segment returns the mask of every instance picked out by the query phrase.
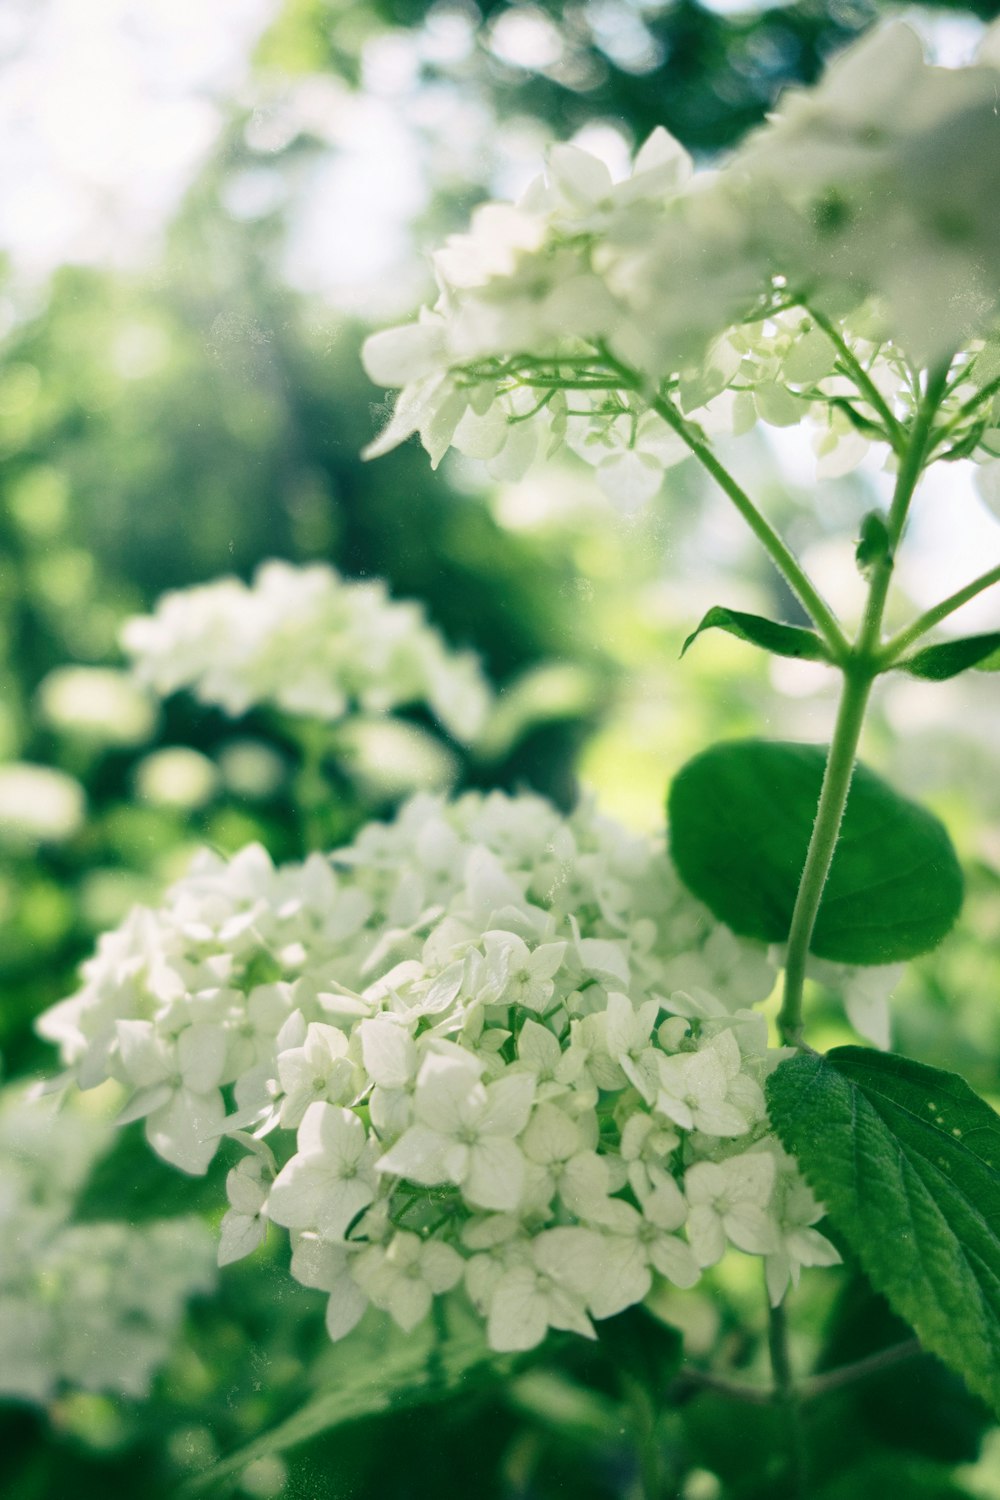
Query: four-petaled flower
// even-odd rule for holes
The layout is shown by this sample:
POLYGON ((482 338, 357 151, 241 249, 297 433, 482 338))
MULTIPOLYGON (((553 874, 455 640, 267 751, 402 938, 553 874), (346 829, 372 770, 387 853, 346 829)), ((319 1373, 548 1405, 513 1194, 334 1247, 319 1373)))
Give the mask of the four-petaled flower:
POLYGON ((486 1086, 480 1080, 480 1065, 470 1056, 469 1060, 430 1053, 423 1061, 416 1083, 413 1124, 378 1162, 378 1170, 429 1186, 449 1182, 461 1187, 467 1202, 479 1207, 504 1210, 515 1209, 522 1194, 525 1170, 524 1156, 516 1141, 528 1121, 534 1098, 535 1080, 527 1073, 511 1073, 486 1086))
POLYGON ((282 1168, 269 1194, 267 1210, 270 1219, 289 1228, 314 1229, 325 1239, 340 1240, 359 1213, 374 1201, 377 1181, 375 1166, 377 1148, 368 1139, 362 1122, 352 1111, 320 1101, 309 1105, 297 1133, 297 1154, 282 1168))

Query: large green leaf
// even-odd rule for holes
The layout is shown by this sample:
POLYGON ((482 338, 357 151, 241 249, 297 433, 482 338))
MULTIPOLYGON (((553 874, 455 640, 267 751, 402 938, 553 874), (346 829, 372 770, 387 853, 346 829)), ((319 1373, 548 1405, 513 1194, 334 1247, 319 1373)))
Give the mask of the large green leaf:
POLYGON ((775 654, 791 658, 831 661, 830 654, 824 642, 816 632, 805 628, 772 621, 766 618, 720 606, 713 606, 705 615, 697 627, 686 639, 681 651, 682 657, 700 634, 710 629, 720 629, 742 640, 775 654))
POLYGON ((978 667, 982 670, 995 670, 1000 663, 1000 631, 954 639, 923 648, 912 655, 894 663, 894 667, 917 677, 933 681, 947 680, 973 667, 978 667))
POLYGON ((795 1155, 810 1185, 825 1203, 834 1224, 853 1249, 872 1284, 915 1331, 923 1344, 964 1378, 970 1387, 1000 1413, 1000 1117, 957 1076, 890 1054, 845 1046, 823 1056, 802 1053, 782 1063, 767 1082, 770 1117, 785 1147, 795 1155))
MULTIPOLYGON (((770 942, 787 940, 794 903, 815 817, 827 752, 825 747, 750 740, 719 744, 689 761, 673 781, 668 802, 671 851, 679 873, 689 888, 737 933, 770 942)), ((878 965, 903 960, 933 948, 951 928, 961 906, 964 882, 947 830, 931 813, 900 795, 871 771, 859 765, 855 772, 840 835, 810 946, 819 957, 841 962, 878 965)))

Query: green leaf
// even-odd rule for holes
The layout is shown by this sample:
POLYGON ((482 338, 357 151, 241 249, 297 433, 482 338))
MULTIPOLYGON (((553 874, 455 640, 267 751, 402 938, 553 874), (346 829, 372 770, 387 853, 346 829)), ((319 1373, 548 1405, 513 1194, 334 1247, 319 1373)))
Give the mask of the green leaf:
MULTIPOLYGON (((671 852, 682 879, 713 913, 739 934, 769 942, 785 942, 816 811, 827 753, 826 747, 748 740, 716 745, 687 763, 674 780, 668 798, 671 852)), ((903 797, 862 765, 855 771, 838 844, 816 922, 811 948, 817 956, 840 962, 875 965, 899 961, 934 948, 951 928, 961 906, 964 880, 946 829, 931 813, 903 797)))
POLYGON ((896 1453, 873 1453, 862 1458, 830 1484, 821 1488, 813 1500, 885 1500, 904 1495, 907 1500, 969 1500, 970 1492, 955 1481, 953 1476, 936 1464, 918 1459, 902 1459, 896 1453))
POLYGON ((305 1443, 330 1430, 366 1418, 449 1399, 476 1372, 506 1372, 515 1361, 496 1355, 486 1345, 481 1323, 453 1302, 447 1310, 440 1308, 442 1328, 430 1319, 405 1336, 385 1319, 369 1315, 350 1338, 332 1347, 317 1371, 325 1389, 268 1432, 189 1479, 180 1492, 185 1497, 198 1495, 239 1475, 250 1463, 305 1443), (366 1332, 370 1348, 362 1349, 366 1332))
POLYGON ((887 558, 890 553, 890 538, 884 518, 878 511, 871 511, 863 517, 860 528, 859 540, 856 545, 855 557, 858 569, 864 574, 875 564, 887 558))
MULTIPOLYGON (((836 1403, 834 1419, 840 1429, 846 1421, 855 1430, 867 1432, 874 1441, 946 1463, 973 1463, 979 1458, 984 1432, 995 1424, 988 1408, 936 1356, 923 1352, 870 1374, 863 1380, 843 1388, 828 1400, 836 1403)), ((816 1373, 831 1371, 880 1353, 913 1344, 912 1329, 890 1309, 886 1299, 875 1291, 857 1267, 841 1286, 816 1373)))
POLYGON ((908 657, 893 663, 893 668, 906 671, 916 677, 934 681, 946 680, 976 666, 983 670, 1000 670, 1000 631, 951 640, 926 647, 908 657))
POLYGON ((970 1388, 1000 1412, 1000 1117, 957 1076, 890 1054, 843 1046, 825 1056, 801 1054, 782 1063, 767 1082, 767 1098, 772 1121, 785 1147, 795 1155, 811 1187, 824 1200, 832 1221, 855 1252, 869 1280, 916 1332, 922 1344, 963 1377, 970 1388))
POLYGON ((811 630, 772 621, 755 615, 714 605, 706 614, 696 629, 686 639, 681 651, 682 657, 700 634, 709 629, 717 628, 774 654, 794 658, 827 661, 831 660, 829 652, 821 637, 811 630))

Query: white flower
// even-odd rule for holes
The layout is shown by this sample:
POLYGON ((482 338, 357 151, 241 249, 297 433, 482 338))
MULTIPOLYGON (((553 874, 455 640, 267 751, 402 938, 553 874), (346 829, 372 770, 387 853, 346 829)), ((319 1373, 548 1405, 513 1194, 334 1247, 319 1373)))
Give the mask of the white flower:
POLYGON ((152 1378, 172 1352, 189 1298, 210 1293, 215 1283, 213 1236, 200 1219, 184 1217, 138 1224, 73 1222, 78 1196, 94 1163, 109 1150, 114 1127, 93 1112, 77 1109, 71 1096, 55 1111, 50 1100, 30 1099, 22 1088, 9 1085, 0 1091, 0 1396, 50 1406, 54 1398, 82 1390, 135 1399, 148 1395, 152 1378))
POLYGON ((789 1284, 798 1286, 802 1267, 840 1264, 840 1254, 826 1237, 813 1227, 823 1216, 825 1211, 798 1172, 793 1158, 777 1147, 773 1152, 778 1167, 770 1211, 776 1226, 777 1247, 765 1259, 766 1282, 772 1306, 780 1303, 789 1284))
POLYGON ((601 1275, 601 1236, 584 1228, 565 1227, 544 1231, 529 1242, 529 1260, 500 1274, 493 1289, 489 1307, 488 1332, 490 1347, 499 1351, 529 1350, 542 1341, 549 1327, 576 1332, 592 1339, 596 1336, 586 1312, 586 1303, 594 1293, 601 1275))
POLYGON ((353 1276, 375 1305, 388 1312, 404 1332, 410 1332, 428 1313, 433 1297, 452 1289, 462 1277, 464 1266, 462 1257, 450 1246, 435 1240, 423 1241, 417 1234, 398 1231, 386 1246, 373 1246, 361 1252, 353 1266, 353 1276))
POLYGON ((162 596, 151 616, 130 618, 123 629, 123 644, 139 681, 165 696, 182 688, 236 716, 260 703, 291 713, 334 722, 356 709, 384 713, 408 703, 427 702, 446 729, 460 739, 474 740, 485 722, 493 697, 474 655, 451 650, 417 603, 392 601, 381 582, 345 580, 325 563, 301 567, 274 561, 260 565, 251 587, 232 577, 162 596))
POLYGON ((469 1063, 432 1054, 424 1059, 417 1081, 414 1104, 415 1123, 378 1162, 378 1170, 429 1185, 451 1182, 461 1187, 468 1202, 478 1207, 503 1210, 516 1208, 524 1183, 524 1157, 515 1140, 527 1123, 534 1097, 534 1080, 526 1074, 511 1074, 485 1087, 479 1080, 479 1068, 471 1057, 469 1063))
POLYGON ((700 1277, 700 1266, 688 1245, 674 1232, 682 1226, 687 1216, 687 1203, 672 1179, 664 1177, 657 1189, 644 1200, 641 1211, 618 1199, 609 1199, 587 1211, 587 1223, 602 1230, 600 1254, 601 1274, 589 1299, 589 1309, 597 1319, 611 1316, 644 1299, 652 1285, 652 1268, 677 1286, 690 1288, 700 1277))
POLYGON ((145 1131, 152 1147, 166 1160, 192 1174, 204 1173, 216 1151, 225 1110, 219 1086, 225 1069, 227 1035, 220 1026, 198 1022, 183 1029, 175 1041, 158 1036, 151 1021, 123 1020, 117 1023, 119 1055, 125 1078, 137 1090, 119 1118, 121 1123, 145 1117, 145 1131))
POLYGON ((529 1171, 529 1199, 544 1209, 556 1194, 572 1213, 586 1218, 589 1206, 603 1201, 612 1187, 609 1161, 592 1148, 596 1143, 596 1130, 586 1139, 580 1118, 572 1118, 553 1104, 543 1102, 537 1106, 523 1135, 521 1143, 525 1156, 536 1171, 529 1171))
POLYGON ((363 1087, 363 1075, 355 1062, 348 1056, 349 1044, 347 1036, 338 1028, 318 1022, 308 1024, 302 1045, 279 1052, 277 1061, 278 1077, 285 1094, 280 1107, 281 1125, 292 1129, 299 1125, 308 1106, 314 1101, 321 1100, 340 1105, 351 1103, 363 1087))
POLYGON ((544 1014, 553 995, 555 987, 553 978, 562 964, 567 948, 566 942, 544 943, 532 950, 516 933, 496 931, 484 934, 485 964, 484 983, 488 990, 490 1003, 511 1005, 544 1014))
POLYGON ((229 1173, 220 1257, 225 1263, 256 1247, 268 1219, 292 1231, 293 1276, 327 1292, 329 1335, 344 1337, 372 1299, 408 1327, 461 1278, 496 1347, 529 1348, 552 1326, 592 1334, 590 1320, 644 1297, 657 1274, 684 1286, 729 1241, 768 1259, 771 1284, 831 1255, 812 1227, 817 1206, 767 1130, 761 1083, 783 1053, 767 1046, 764 1018, 742 1007, 766 989, 764 957, 717 926, 678 883, 661 848, 627 834, 585 804, 567 820, 537 796, 415 797, 390 824, 368 824, 349 848, 276 869, 259 846, 226 860, 204 854, 157 910, 135 912, 85 966, 81 991, 42 1022, 82 1084, 91 1088, 110 1075, 136 1089, 125 1116, 148 1117, 153 1148, 188 1165, 207 1162, 224 1130, 250 1154, 229 1173), (701 981, 711 973, 715 988, 661 999, 685 954, 701 981), (753 1150, 730 1159, 732 1138, 752 1134, 753 1150))
POLYGON ((763 1101, 760 1088, 743 1074, 739 1045, 728 1028, 694 1052, 671 1056, 657 1055, 659 1086, 655 1101, 655 1109, 683 1128, 698 1130, 706 1134, 727 1137, 746 1134, 763 1101))
POLYGON ((727 1239, 739 1248, 753 1254, 771 1254, 778 1250, 778 1239, 773 1219, 768 1210, 775 1179, 775 1158, 766 1151, 756 1151, 729 1158, 721 1162, 698 1162, 689 1168, 684 1179, 684 1191, 690 1205, 686 1234, 700 1266, 714 1265, 723 1256, 727 1239))
POLYGON ((243 1159, 227 1174, 226 1191, 230 1207, 222 1220, 217 1261, 221 1267, 247 1256, 262 1243, 266 1235, 267 1221, 265 1206, 275 1170, 273 1156, 263 1143, 253 1142, 254 1152, 243 1159))
POLYGON ((298 1131, 298 1151, 278 1174, 267 1201, 267 1215, 277 1223, 294 1228, 315 1229, 324 1239, 342 1239, 350 1225, 376 1197, 375 1148, 367 1139, 362 1122, 351 1111, 323 1102, 310 1103, 298 1131))
POLYGON ((360 1320, 368 1305, 368 1297, 351 1274, 352 1259, 356 1261, 358 1251, 356 1247, 336 1241, 326 1240, 312 1233, 292 1231, 291 1274, 300 1284, 330 1293, 326 1315, 326 1327, 331 1340, 337 1341, 350 1333, 360 1320))

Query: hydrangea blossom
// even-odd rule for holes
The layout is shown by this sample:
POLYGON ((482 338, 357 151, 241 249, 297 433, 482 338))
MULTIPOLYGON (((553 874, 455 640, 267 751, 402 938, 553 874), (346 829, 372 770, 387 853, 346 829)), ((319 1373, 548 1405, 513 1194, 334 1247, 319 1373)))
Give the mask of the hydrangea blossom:
POLYGON ((63 1387, 112 1392, 135 1398, 147 1394, 152 1376, 168 1357, 189 1298, 212 1290, 214 1279, 212 1235, 196 1218, 154 1221, 138 1226, 115 1222, 73 1224, 73 1205, 94 1161, 107 1149, 113 1132, 106 1121, 90 1118, 77 1109, 54 1113, 50 1101, 27 1102, 22 1091, 9 1086, 0 1098, 0 1396, 45 1403, 63 1387))
POLYGON ((593 1322, 646 1297, 656 1276, 687 1287, 730 1245, 766 1259, 776 1299, 802 1264, 832 1263, 837 1254, 813 1227, 822 1211, 769 1130, 762 1084, 783 1053, 768 1046, 765 1020, 750 1008, 770 992, 776 974, 764 950, 736 938, 681 888, 662 847, 632 836, 585 805, 565 818, 538 796, 468 793, 453 801, 416 797, 389 823, 369 823, 348 848, 277 869, 258 846, 225 861, 206 853, 157 911, 136 911, 84 967, 82 990, 44 1015, 40 1027, 84 1086, 112 1076, 128 1091, 125 1118, 144 1116, 152 1149, 188 1172, 202 1173, 226 1133, 249 1153, 229 1172, 220 1259, 229 1262, 260 1244, 268 1220, 291 1232, 294 1276, 327 1293, 330 1336, 344 1336, 372 1304, 409 1330, 437 1297, 462 1290, 481 1314, 495 1349, 530 1348, 550 1326, 593 1336, 593 1322))
POLYGON ((624 510, 633 510, 657 491, 665 470, 686 455, 686 436, 745 431, 758 420, 781 426, 812 418, 820 475, 835 477, 859 462, 873 438, 892 441, 894 420, 907 414, 917 396, 911 364, 957 357, 956 379, 943 408, 950 449, 996 459, 1000 426, 993 386, 1000 307, 1000 148, 995 98, 1000 82, 1000 45, 992 33, 977 65, 953 70, 929 66, 914 31, 899 22, 866 37, 834 62, 820 86, 786 94, 777 113, 718 170, 697 172, 679 145, 658 128, 638 152, 630 179, 615 183, 604 164, 574 146, 555 146, 544 171, 516 205, 485 204, 474 212, 470 233, 452 237, 434 258, 440 298, 411 325, 374 334, 364 348, 367 371, 376 384, 402 388, 391 421, 367 452, 375 457, 417 432, 436 465, 449 446, 487 462, 497 477, 517 477, 534 458, 564 444, 595 467, 601 488, 624 510))
POLYGON ((797 283, 815 285, 824 305, 840 312, 874 297, 882 314, 883 331, 922 364, 949 355, 996 324, 1000 305, 995 253, 1000 242, 1000 120, 996 115, 997 60, 987 44, 976 65, 953 69, 928 65, 918 35, 898 22, 866 36, 833 63, 817 88, 787 92, 774 119, 747 141, 733 164, 759 237, 797 283))
POLYGON ((356 708, 380 714, 410 703, 426 702, 445 728, 459 740, 470 741, 479 734, 491 702, 490 690, 473 653, 452 651, 416 602, 391 601, 381 580, 347 581, 325 563, 301 567, 273 560, 258 567, 252 586, 232 577, 162 596, 152 616, 134 617, 124 624, 123 643, 139 680, 164 696, 183 688, 235 717, 260 704, 321 720, 337 721, 356 708))

